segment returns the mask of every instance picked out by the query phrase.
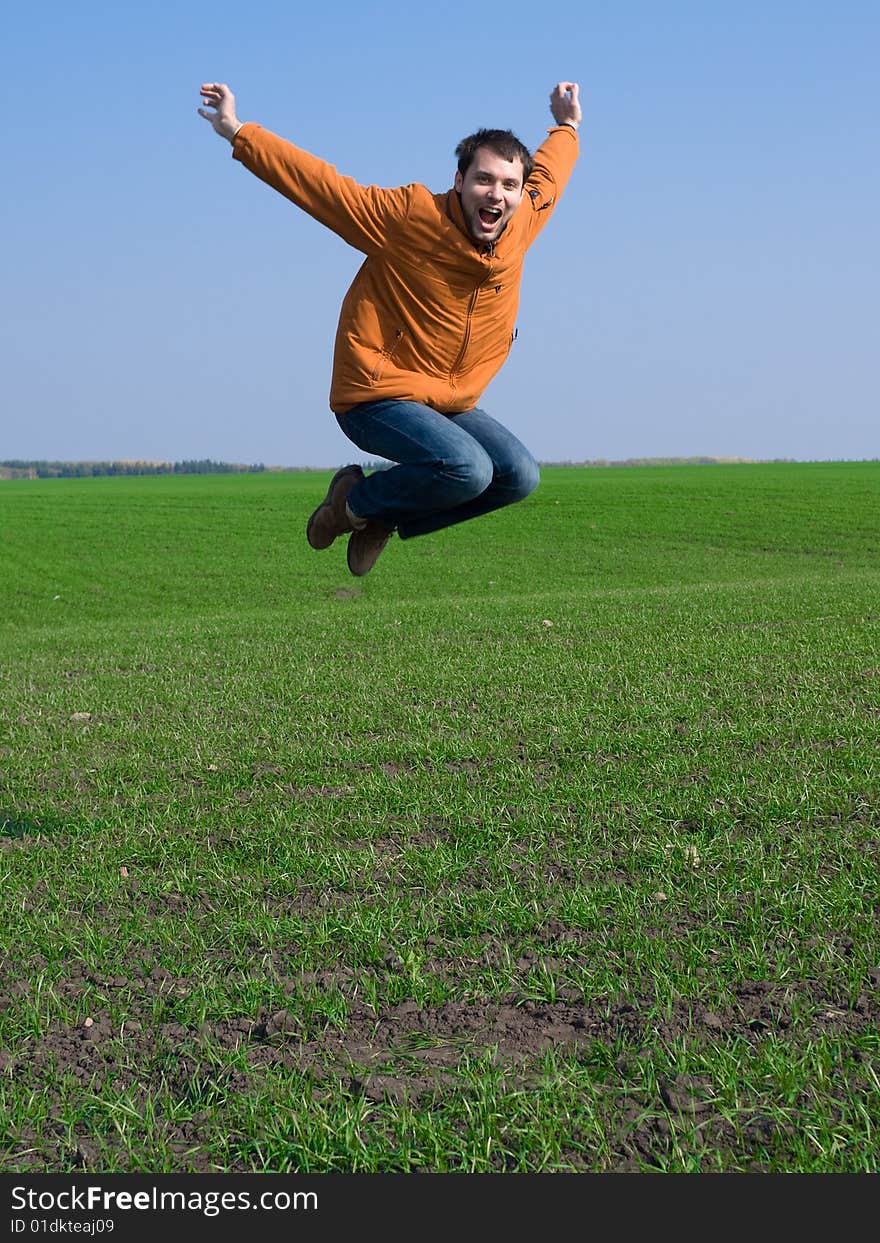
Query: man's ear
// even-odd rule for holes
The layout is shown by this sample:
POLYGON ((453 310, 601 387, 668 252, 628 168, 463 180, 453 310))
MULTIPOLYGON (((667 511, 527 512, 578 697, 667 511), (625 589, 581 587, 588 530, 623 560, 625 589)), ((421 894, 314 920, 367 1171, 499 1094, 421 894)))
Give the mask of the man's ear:
POLYGON ((462 188, 463 184, 463 179, 462 175, 460 171, 456 171, 454 181, 454 188, 457 193, 461 193, 462 188))

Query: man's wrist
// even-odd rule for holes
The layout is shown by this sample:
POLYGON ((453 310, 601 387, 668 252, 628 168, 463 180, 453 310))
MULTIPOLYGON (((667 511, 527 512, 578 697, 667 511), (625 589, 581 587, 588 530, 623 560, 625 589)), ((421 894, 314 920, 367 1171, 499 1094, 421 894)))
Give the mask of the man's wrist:
POLYGON ((568 119, 556 122, 558 126, 568 126, 572 128, 577 131, 579 127, 579 122, 568 119))

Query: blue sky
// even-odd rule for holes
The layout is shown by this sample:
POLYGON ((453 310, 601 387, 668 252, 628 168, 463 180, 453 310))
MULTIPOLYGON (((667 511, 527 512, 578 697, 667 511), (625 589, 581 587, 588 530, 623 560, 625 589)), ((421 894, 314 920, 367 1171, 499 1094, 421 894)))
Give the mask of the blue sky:
POLYGON ((875 0, 616 3, 581 1, 567 12, 517 1, 505 5, 336 2, 181 5, 158 0, 149 5, 39 3, 9 9, 4 25, 4 158, 0 458, 202 458, 326 467, 357 458, 326 405, 337 308, 361 257, 246 172, 196 111, 201 81, 228 81, 243 119, 258 121, 368 184, 423 182, 438 192, 451 185, 456 141, 480 125, 511 127, 534 148, 551 122, 547 95, 560 78, 579 81, 584 112, 582 156, 554 219, 527 258, 516 347, 482 401, 544 460, 706 455, 803 459, 871 459, 878 454, 878 292, 880 6, 875 0))

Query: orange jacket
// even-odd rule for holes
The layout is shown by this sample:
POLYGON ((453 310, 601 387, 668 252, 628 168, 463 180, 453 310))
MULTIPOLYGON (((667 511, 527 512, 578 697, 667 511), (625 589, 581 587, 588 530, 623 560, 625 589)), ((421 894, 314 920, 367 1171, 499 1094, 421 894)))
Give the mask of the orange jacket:
POLYGON ((534 157, 534 170, 525 187, 522 202, 496 244, 482 249, 468 236, 457 192, 434 194, 418 183, 392 189, 361 186, 327 163, 253 123, 244 123, 233 141, 233 158, 367 256, 343 300, 336 337, 330 399, 330 409, 340 414, 363 402, 389 398, 422 402, 443 413, 459 413, 476 407, 482 392, 506 360, 514 332, 524 254, 548 220, 578 156, 578 133, 570 126, 553 127, 534 157))

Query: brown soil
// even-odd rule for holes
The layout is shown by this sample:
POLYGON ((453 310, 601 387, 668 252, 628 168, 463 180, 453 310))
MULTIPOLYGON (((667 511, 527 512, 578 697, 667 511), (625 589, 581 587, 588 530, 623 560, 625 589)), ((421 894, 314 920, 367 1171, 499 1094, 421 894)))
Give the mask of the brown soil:
MULTIPOLYGON (((759 1170, 768 1149, 784 1159, 797 1137, 763 1112, 760 1100, 740 1102, 735 1126, 718 1087, 705 1076, 677 1074, 656 1079, 641 1073, 660 1047, 699 1050, 714 1046, 754 1049, 763 1041, 791 1042, 793 1052, 819 1037, 830 1036, 849 1048, 850 1074, 860 1058, 854 1042, 880 1025, 880 968, 868 971, 857 999, 831 978, 744 979, 713 1009, 693 999, 663 1000, 633 986, 616 996, 584 997, 572 983, 570 968, 580 954, 603 953, 602 937, 553 920, 530 935, 528 948, 502 933, 469 939, 466 954, 455 934, 440 932, 424 941, 420 976, 438 976, 465 997, 427 1008, 411 1000, 374 1009, 365 999, 365 983, 374 982, 380 997, 390 977, 405 973, 406 965, 390 945, 383 963, 355 967, 340 961, 306 974, 294 968, 295 946, 282 953, 254 943, 251 971, 218 958, 202 962, 208 978, 226 975, 232 984, 250 983, 276 1002, 195 1026, 174 1017, 198 990, 198 981, 176 977, 162 966, 95 970, 83 961, 71 960, 61 977, 42 959, 0 962, 0 1010, 30 1009, 46 987, 68 1012, 84 1016, 75 1023, 24 1036, 14 1051, 0 1048, 0 1074, 40 1101, 40 1122, 1 1134, 5 1168, 25 1171, 98 1170, 125 1159, 126 1145, 112 1127, 62 1121, 71 1095, 85 1103, 104 1090, 143 1104, 149 1097, 190 1102, 195 1108, 157 1119, 166 1149, 177 1155, 181 1172, 218 1169, 204 1136, 222 1110, 216 1099, 258 1091, 266 1067, 309 1081, 316 1102, 343 1092, 375 1102, 432 1109, 467 1090, 460 1073, 463 1060, 486 1056, 511 1088, 537 1091, 542 1072, 538 1061, 551 1049, 594 1065, 599 1054, 610 1057, 607 1067, 607 1151, 587 1153, 573 1122, 565 1159, 570 1169, 662 1169, 679 1150, 688 1126, 706 1149, 728 1154, 732 1167, 759 1170), (505 998, 480 1001, 468 984, 470 972, 502 966, 515 986, 505 998), (344 1027, 329 1022, 320 1006, 303 1006, 303 998, 345 998, 344 1027), (536 969, 553 984, 552 1003, 529 1000, 529 981, 536 969)), ((198 904, 174 894, 141 894, 136 898, 148 911, 180 917, 182 937, 201 920, 198 904)), ((701 919, 658 901, 656 926, 645 930, 671 947, 701 919)), ((303 913, 352 902, 352 894, 318 894, 304 888, 288 898, 283 911, 303 913)), ((119 911, 90 909, 90 928, 112 931, 119 911)), ((224 1167, 231 1173, 252 1169, 244 1157, 224 1167)), ((852 945, 841 938, 832 945, 839 961, 852 945)), ((442 839, 447 828, 439 819, 426 833, 442 839)), ((566 884, 566 866, 561 862, 547 869, 566 884)), ((141 960, 150 961, 151 946, 140 947, 141 960)), ((6 849, 28 849, 24 839, 6 849)))

